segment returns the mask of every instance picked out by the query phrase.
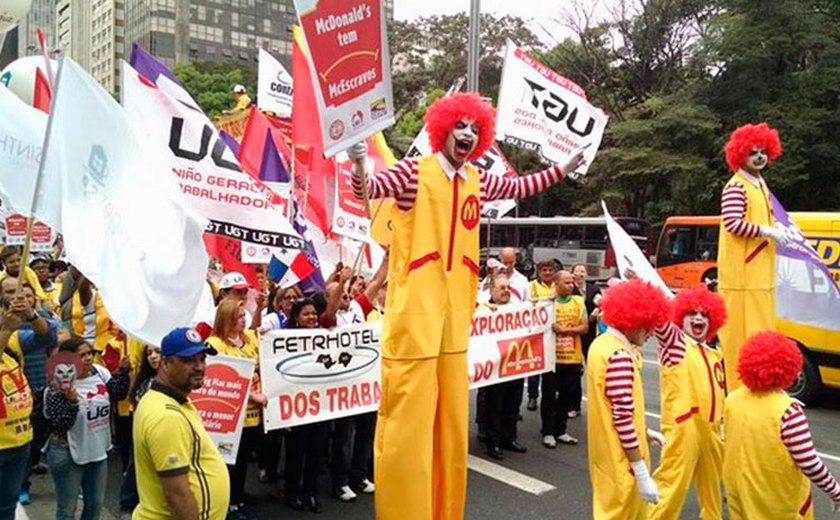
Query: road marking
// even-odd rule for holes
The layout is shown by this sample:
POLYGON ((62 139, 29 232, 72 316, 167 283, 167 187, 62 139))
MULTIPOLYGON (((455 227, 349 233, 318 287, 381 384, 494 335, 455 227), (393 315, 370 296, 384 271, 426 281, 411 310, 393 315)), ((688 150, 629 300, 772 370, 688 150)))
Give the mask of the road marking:
POLYGON ((552 485, 508 468, 491 462, 473 455, 469 455, 468 460, 468 466, 471 470, 534 495, 540 495, 557 488, 552 485))

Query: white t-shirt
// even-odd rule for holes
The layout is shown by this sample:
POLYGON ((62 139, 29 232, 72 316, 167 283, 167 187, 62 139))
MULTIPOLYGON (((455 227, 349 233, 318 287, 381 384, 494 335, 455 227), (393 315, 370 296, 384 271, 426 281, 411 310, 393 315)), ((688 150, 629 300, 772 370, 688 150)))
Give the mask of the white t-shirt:
POLYGON ((510 287, 512 299, 512 303, 516 299, 523 302, 528 302, 530 299, 529 283, 527 278, 520 272, 514 269, 512 274, 509 278, 510 287))
POLYGON ((106 385, 111 378, 111 374, 103 367, 93 365, 93 374, 83 379, 77 379, 74 384, 79 398, 79 408, 77 418, 67 437, 72 459, 78 465, 105 460, 111 447, 111 436, 110 423, 111 401, 106 385))
POLYGON ((336 314, 336 322, 338 326, 344 326, 356 324, 365 323, 366 319, 361 306, 358 302, 352 299, 347 310, 339 310, 336 314))

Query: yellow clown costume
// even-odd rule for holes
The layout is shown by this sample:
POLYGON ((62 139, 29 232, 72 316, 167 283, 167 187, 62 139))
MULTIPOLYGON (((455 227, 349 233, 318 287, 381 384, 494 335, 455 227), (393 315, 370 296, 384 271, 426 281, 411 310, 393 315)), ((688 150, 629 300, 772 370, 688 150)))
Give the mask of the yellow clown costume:
POLYGON ((722 191, 718 259, 718 291, 725 301, 729 319, 720 331, 719 336, 724 355, 729 391, 741 385, 735 369, 739 350, 749 336, 757 332, 774 328, 775 314, 775 250, 774 239, 779 239, 769 198, 769 192, 761 174, 761 168, 781 154, 781 146, 777 132, 764 123, 757 125, 745 125, 735 130, 725 148, 726 161, 734 173, 722 191), (753 166, 749 165, 752 160, 758 161, 753 166))
MULTIPOLYGON (((493 108, 477 95, 456 93, 436 101, 427 112, 426 121, 432 153, 417 159, 405 159, 368 179, 367 190, 371 199, 393 197, 395 201, 390 217, 391 227, 388 289, 382 331, 382 396, 378 414, 374 448, 376 518, 380 520, 462 519, 466 493, 468 441, 468 374, 466 353, 472 316, 478 291, 479 225, 482 201, 503 198, 519 198, 533 195, 560 181, 562 175, 559 167, 517 178, 496 178, 466 162, 480 158, 493 141, 493 108), (459 129, 465 129, 464 145, 459 153, 446 143, 459 129)), ((351 150, 351 158, 358 163, 353 189, 361 196, 360 162, 365 153, 351 150)))

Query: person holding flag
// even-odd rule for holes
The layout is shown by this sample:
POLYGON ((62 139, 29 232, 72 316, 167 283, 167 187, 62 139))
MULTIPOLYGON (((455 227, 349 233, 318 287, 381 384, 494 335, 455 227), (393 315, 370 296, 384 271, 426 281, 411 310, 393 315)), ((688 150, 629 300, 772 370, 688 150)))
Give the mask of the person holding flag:
POLYGON ((365 143, 354 145, 347 153, 356 164, 353 181, 354 192, 361 198, 395 197, 396 204, 391 216, 393 231, 390 253, 388 295, 382 335, 382 400, 378 417, 375 450, 376 516, 383 520, 399 519, 462 518, 466 492, 468 433, 468 377, 466 355, 470 324, 478 290, 479 224, 482 203, 499 199, 517 199, 532 196, 551 187, 585 162, 580 152, 566 164, 523 177, 497 177, 477 168, 468 162, 480 158, 493 143, 495 109, 476 93, 456 93, 433 102, 425 117, 432 153, 418 158, 406 158, 364 182, 365 143))

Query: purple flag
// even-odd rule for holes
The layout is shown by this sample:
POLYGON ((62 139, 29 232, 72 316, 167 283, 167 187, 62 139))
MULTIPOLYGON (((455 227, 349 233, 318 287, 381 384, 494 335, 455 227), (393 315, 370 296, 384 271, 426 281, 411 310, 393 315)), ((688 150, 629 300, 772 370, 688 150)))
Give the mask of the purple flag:
POLYGON ((290 183, 290 177, 288 172, 277 149, 271 132, 266 132, 265 142, 259 175, 260 180, 265 182, 290 183))
POLYGON ((162 75, 168 78, 175 83, 181 85, 171 70, 153 56, 140 47, 137 43, 133 43, 129 63, 133 68, 139 72, 145 77, 154 83, 158 83, 158 78, 162 75))
POLYGON ((219 133, 220 137, 228 147, 232 151, 234 155, 238 157, 239 155, 240 144, 235 138, 222 129, 219 133))
POLYGON ((793 237, 791 244, 787 246, 776 244, 776 315, 785 320, 821 328, 840 331, 840 289, 823 261, 774 195, 770 193, 770 199, 776 220, 787 228, 793 237))

